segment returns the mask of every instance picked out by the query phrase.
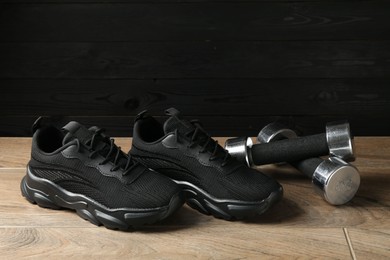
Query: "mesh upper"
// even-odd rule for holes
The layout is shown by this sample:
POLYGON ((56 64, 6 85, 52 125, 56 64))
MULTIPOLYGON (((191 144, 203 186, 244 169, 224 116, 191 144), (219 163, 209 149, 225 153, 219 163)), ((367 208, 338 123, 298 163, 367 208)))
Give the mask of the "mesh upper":
POLYGON ((85 162, 77 158, 67 158, 62 155, 61 150, 48 154, 41 151, 38 146, 36 133, 33 138, 31 159, 29 165, 32 173, 38 177, 47 179, 55 183, 65 189, 71 192, 85 195, 109 208, 154 208, 168 205, 173 195, 179 192, 179 187, 169 179, 148 169, 142 165, 138 165, 124 177, 120 172, 115 176, 104 176, 98 169, 93 166, 87 166, 85 162), (143 172, 134 181, 130 182, 132 174, 143 172))
MULTIPOLYGON (((136 122, 131 153, 138 160, 147 166, 175 180, 186 181, 191 183, 204 190, 215 197, 222 199, 232 199, 250 201, 258 201, 268 197, 273 192, 280 188, 280 184, 268 176, 256 170, 250 168, 232 158, 229 159, 229 163, 224 167, 217 163, 213 166, 201 164, 196 156, 197 153, 189 153, 185 145, 179 147, 179 149, 167 149, 161 142, 145 142, 140 136, 139 131, 145 131, 148 125, 142 122, 142 118, 136 122)), ((179 142, 188 142, 188 138, 182 135, 191 130, 189 121, 182 123, 183 120, 177 116, 171 116, 164 124, 165 133, 174 132, 176 131, 179 136, 179 142)))

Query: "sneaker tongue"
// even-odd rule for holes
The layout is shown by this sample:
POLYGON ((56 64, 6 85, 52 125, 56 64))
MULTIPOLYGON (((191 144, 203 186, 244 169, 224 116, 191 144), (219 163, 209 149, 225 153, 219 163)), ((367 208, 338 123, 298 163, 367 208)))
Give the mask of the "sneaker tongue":
POLYGON ((63 144, 65 144, 75 139, 77 139, 84 144, 93 137, 91 131, 84 126, 75 121, 71 121, 62 128, 66 133, 66 134, 63 140, 63 144))
POLYGON ((171 116, 166 121, 163 126, 164 132, 166 134, 174 131, 177 129, 178 133, 184 134, 189 131, 194 129, 194 127, 189 121, 182 118, 180 112, 173 108, 169 108, 171 109, 166 110, 166 114, 171 116))
MULTIPOLYGON (((178 133, 183 135, 187 133, 196 128, 191 122, 182 118, 180 112, 173 108, 169 108, 171 109, 166 110, 166 114, 170 116, 166 121, 163 126, 165 134, 175 131, 177 129, 178 133)), ((207 133, 202 130, 198 134, 196 140, 200 145, 204 145, 207 141, 208 143, 207 147, 203 147, 207 150, 213 153, 215 149, 215 145, 218 145, 217 154, 223 153, 224 156, 226 152, 222 147, 214 142, 210 142, 209 139, 211 138, 207 133)))

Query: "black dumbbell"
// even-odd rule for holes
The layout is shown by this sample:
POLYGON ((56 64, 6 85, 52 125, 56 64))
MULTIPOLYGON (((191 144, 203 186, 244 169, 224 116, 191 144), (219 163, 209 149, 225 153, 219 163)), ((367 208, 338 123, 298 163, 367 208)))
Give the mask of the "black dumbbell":
MULTIPOLYGON (((328 203, 335 205, 341 205, 346 203, 352 199, 358 190, 360 183, 360 176, 357 168, 337 157, 331 157, 326 160, 319 158, 311 158, 296 162, 291 162, 292 165, 312 180, 313 185, 317 193, 319 193, 328 203)), ((295 132, 277 123, 271 123, 265 127, 259 132, 258 141, 265 143, 268 143, 285 138, 296 138, 293 134, 295 132)))
MULTIPOLYGON (((322 134, 318 134, 304 137, 280 140, 270 143, 253 144, 250 138, 244 137, 240 137, 229 139, 225 142, 225 149, 239 160, 245 162, 250 166, 274 163, 299 161, 303 159, 328 155, 336 156, 344 160, 350 161, 354 159, 352 138, 351 137, 349 124, 346 122, 334 122, 326 124, 326 132, 322 134)), ((257 137, 261 139, 261 135, 257 137)))

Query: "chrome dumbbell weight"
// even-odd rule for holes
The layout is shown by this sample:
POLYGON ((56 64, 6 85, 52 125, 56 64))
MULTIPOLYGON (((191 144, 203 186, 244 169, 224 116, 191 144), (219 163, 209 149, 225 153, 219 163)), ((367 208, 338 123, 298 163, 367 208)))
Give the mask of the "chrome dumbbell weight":
MULTIPOLYGON (((319 158, 313 158, 307 159, 297 162, 292 162, 291 164, 312 180, 313 185, 317 193, 319 193, 328 203, 335 205, 341 205, 346 203, 352 199, 358 190, 360 183, 360 176, 357 168, 337 157, 331 157, 326 160, 319 158)), ((258 136, 258 141, 265 143, 271 142, 277 138, 279 139, 284 138, 291 138, 295 136, 291 135, 293 131, 282 126, 276 123, 271 123, 261 130, 258 136)))
MULTIPOLYGON (((283 140, 279 140, 274 142, 257 144, 252 144, 250 138, 245 137, 241 137, 229 139, 225 142, 225 149, 239 160, 245 162, 251 166, 282 162, 288 162, 299 161, 304 159, 327 155, 336 156, 344 160, 353 160, 353 145, 348 122, 334 122, 327 124, 325 133, 297 138, 283 140)), ((258 138, 262 138, 259 134, 258 138)))

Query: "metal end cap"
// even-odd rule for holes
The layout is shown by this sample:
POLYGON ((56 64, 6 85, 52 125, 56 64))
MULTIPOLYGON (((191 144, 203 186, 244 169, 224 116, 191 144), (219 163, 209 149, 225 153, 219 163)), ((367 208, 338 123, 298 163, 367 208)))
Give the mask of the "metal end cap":
POLYGON ((254 166, 253 162, 250 149, 252 147, 253 143, 251 138, 247 137, 238 137, 234 138, 227 139, 224 146, 224 148, 227 150, 231 156, 235 158, 239 161, 245 163, 250 167, 254 166))
POLYGON ((295 138, 297 137, 296 133, 292 130, 287 128, 283 125, 279 123, 274 122, 267 125, 263 128, 262 128, 257 137, 257 140, 261 143, 267 143, 283 139, 288 139, 295 138))
POLYGON ((333 205, 341 205, 346 203, 352 199, 355 195, 360 185, 360 176, 359 172, 356 167, 352 165, 345 162, 338 158, 332 158, 323 161, 316 169, 314 173, 312 181, 317 192, 328 202, 333 205))
POLYGON ((350 131, 350 127, 349 123, 344 121, 345 122, 333 122, 327 123, 326 128, 326 136, 330 154, 330 156, 338 157, 345 161, 352 161, 355 159, 354 152, 354 146, 352 137, 350 131))

